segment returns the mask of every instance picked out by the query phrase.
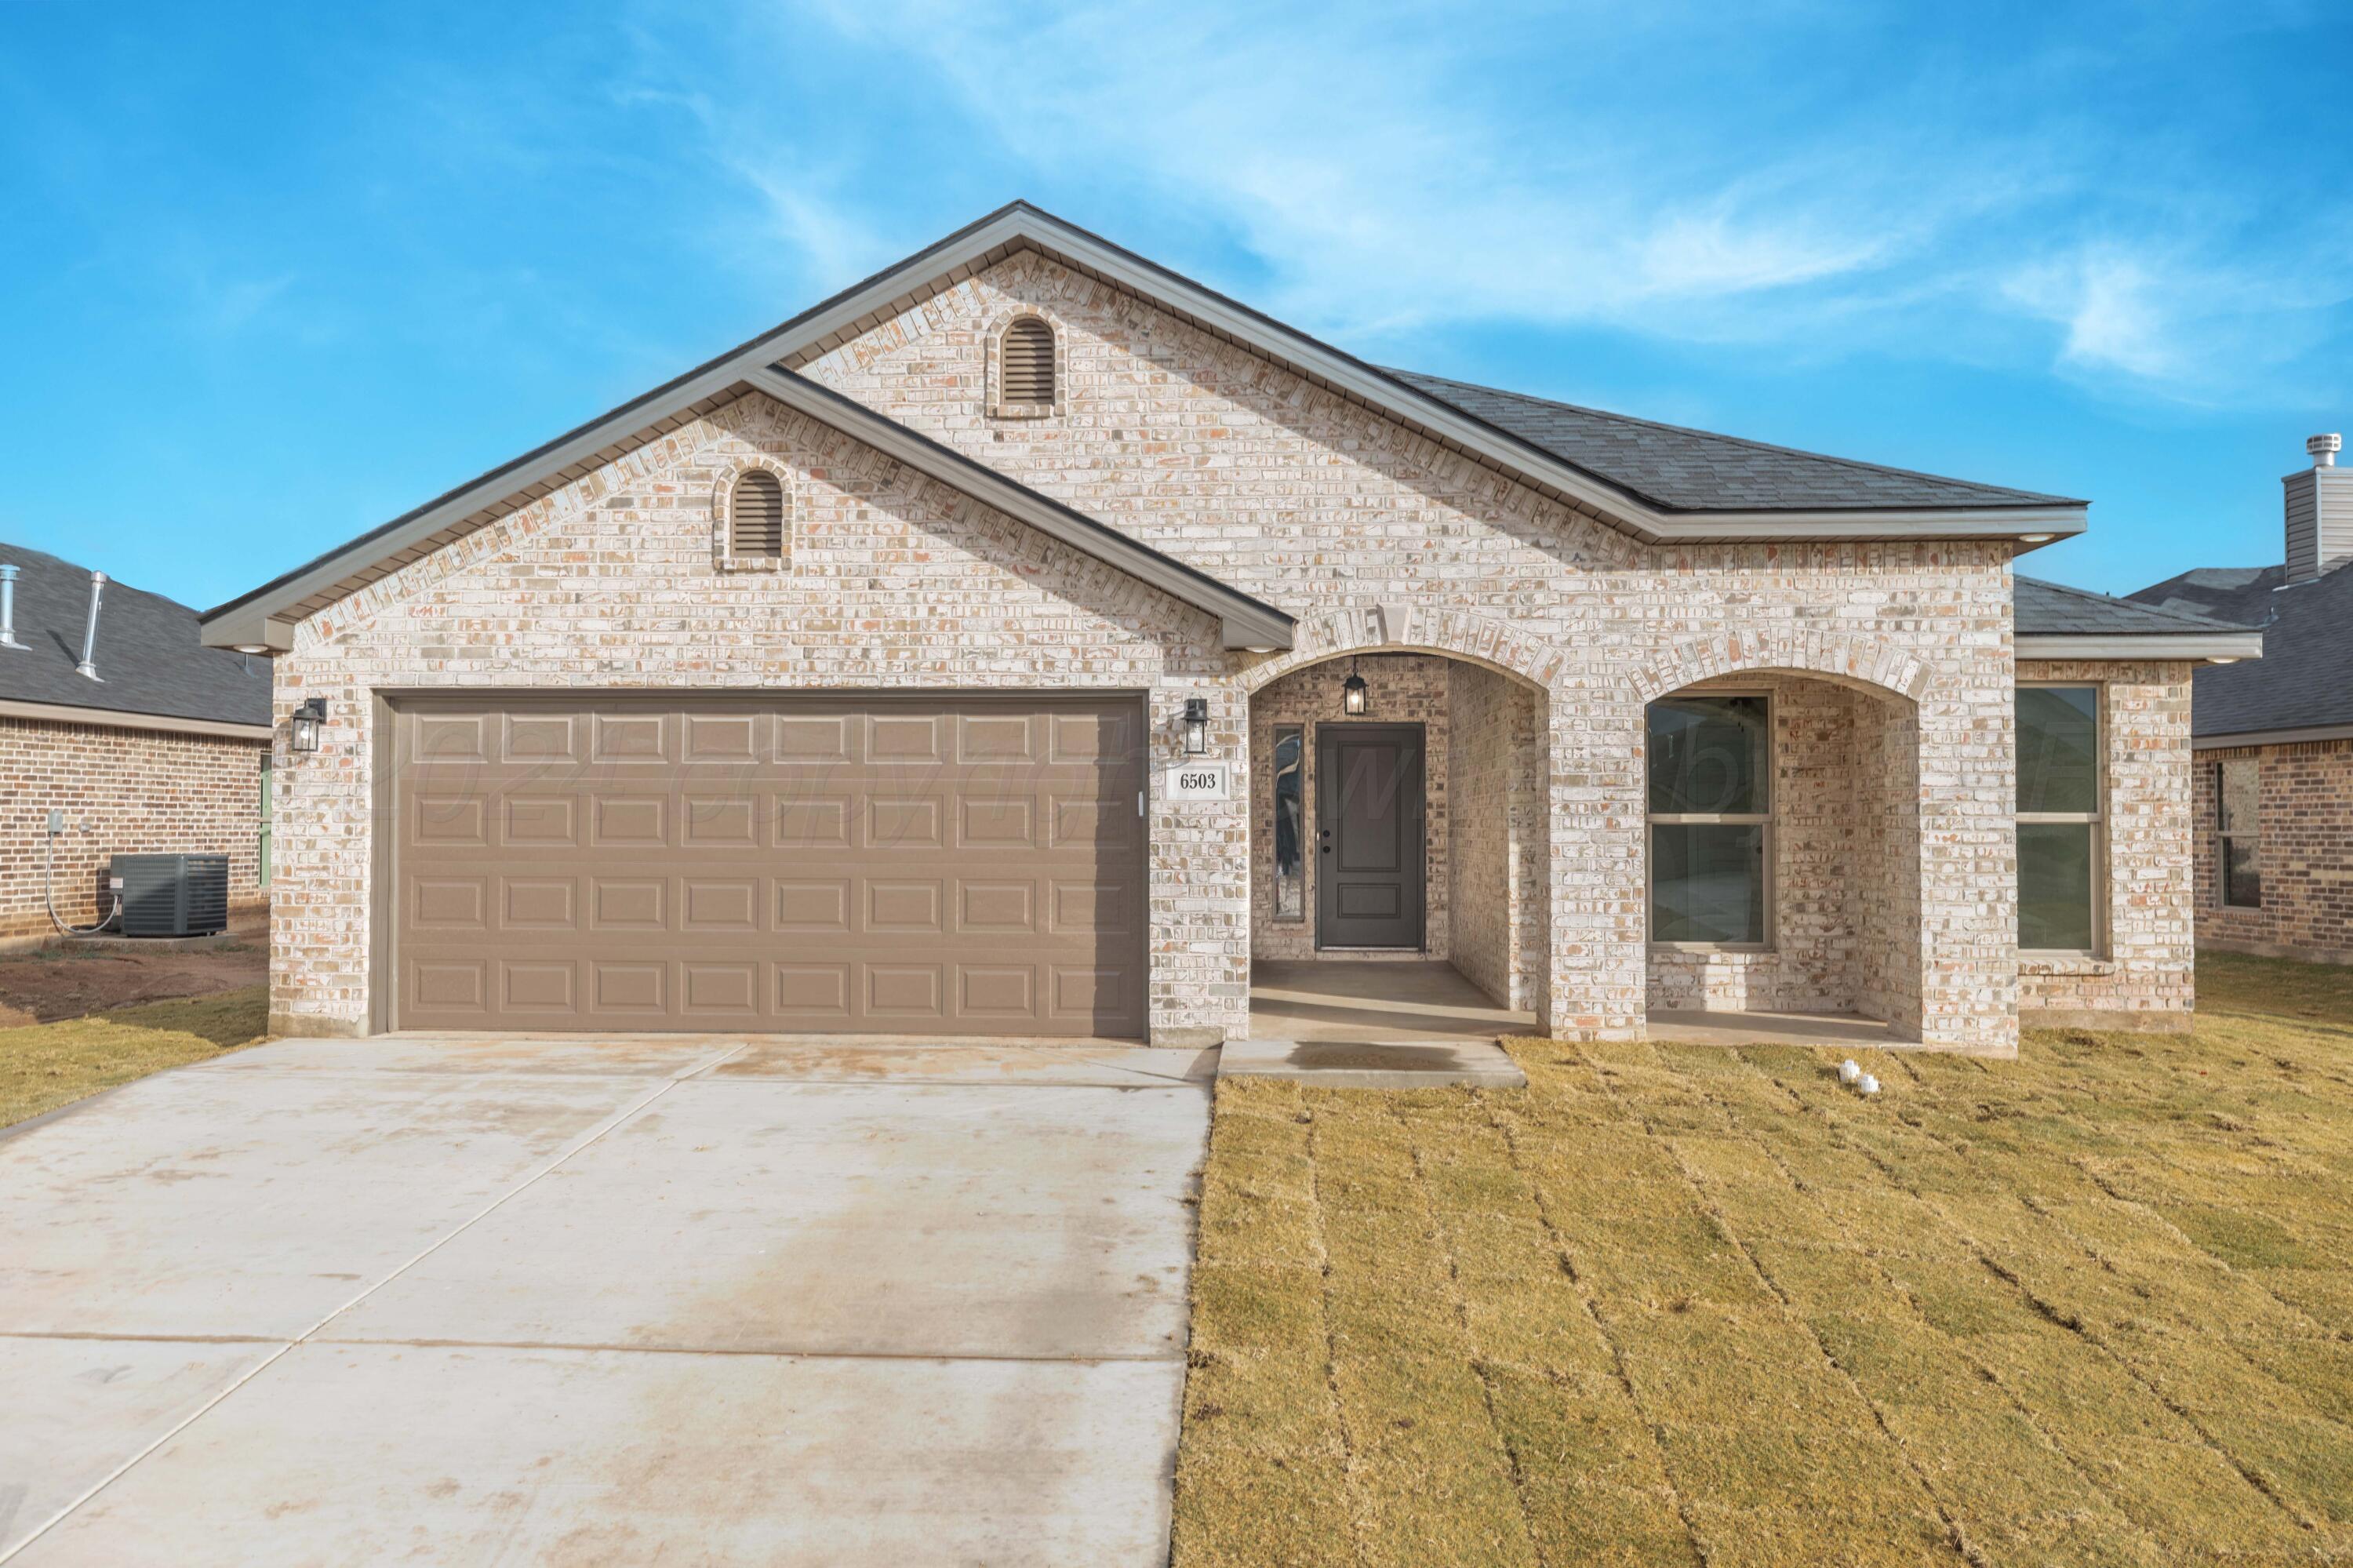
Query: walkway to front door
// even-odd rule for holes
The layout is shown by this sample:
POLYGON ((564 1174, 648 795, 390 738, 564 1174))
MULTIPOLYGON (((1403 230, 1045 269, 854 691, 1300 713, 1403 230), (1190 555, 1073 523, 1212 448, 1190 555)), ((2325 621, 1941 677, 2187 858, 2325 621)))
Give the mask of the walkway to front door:
POLYGON ((1165 1564, 1184 1361, 1194 1183, 1205 1150, 1213 1051, 828 1044, 670 1036, 624 1041, 412 1038, 275 1044, 138 1082, 0 1141, 0 1560, 16 1563, 365 1562, 1165 1564))

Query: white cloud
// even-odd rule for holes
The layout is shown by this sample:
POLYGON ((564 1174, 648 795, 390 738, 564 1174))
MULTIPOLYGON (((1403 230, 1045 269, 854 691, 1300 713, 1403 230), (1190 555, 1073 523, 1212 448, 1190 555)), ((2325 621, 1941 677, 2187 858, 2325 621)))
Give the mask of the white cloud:
MULTIPOLYGON (((2264 234, 2263 204, 2183 167, 2183 147, 2158 147, 2084 118, 2081 86, 2113 62, 2075 41, 1997 61, 1905 58, 1899 71, 1870 58, 1872 19, 1811 5, 1762 18, 1706 8, 1629 21, 1612 7, 1567 30, 1493 5, 1468 29, 1457 15, 1370 5, 1316 15, 1280 6, 1012 5, 1005 0, 817 0, 788 10, 743 0, 776 48, 806 46, 813 24, 907 68, 891 92, 951 101, 995 151, 1059 191, 1103 189, 1149 213, 1144 232, 1120 232, 1181 265, 1187 231, 1237 240, 1262 269, 1244 291, 1272 313, 1362 347, 1429 327, 1472 321, 1610 326, 1675 341, 1781 345, 1795 355, 1875 351, 2006 364, 2038 342, 2052 368, 2127 395, 2193 401, 2253 393, 2326 329, 2353 285, 2344 233, 2264 234), (1757 56, 1733 101, 1675 96, 1701 48, 1711 61, 1757 56), (1540 76, 1512 52, 1523 37, 1562 64, 1540 76), (1814 90, 1784 104, 1767 83, 1778 69, 1814 90), (2214 260, 2260 249, 2260 267, 2214 260)), ((804 169, 745 164, 791 241, 839 278, 887 259, 849 182, 811 181, 804 169)))

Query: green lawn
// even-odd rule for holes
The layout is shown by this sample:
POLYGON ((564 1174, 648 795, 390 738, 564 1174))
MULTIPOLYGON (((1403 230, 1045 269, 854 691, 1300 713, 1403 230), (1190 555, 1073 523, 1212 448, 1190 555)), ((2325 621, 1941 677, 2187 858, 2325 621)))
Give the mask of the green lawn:
POLYGON ((153 1002, 82 1018, 0 1031, 0 1128, 154 1072, 199 1061, 259 1040, 267 1030, 267 986, 254 986, 191 999, 153 1002))
POLYGON ((2194 1035, 2029 1034, 2018 1063, 1875 1054, 1883 1095, 1867 1103, 1836 1085, 1833 1051, 1514 1043, 1529 1089, 1380 1094, 1237 1080, 1220 1084, 1205 1191, 1175 1528, 1178 1568, 1229 1564, 1710 1563, 2281 1564, 2353 1559, 2353 971, 2210 954, 2201 959, 2200 1026, 2194 1035))

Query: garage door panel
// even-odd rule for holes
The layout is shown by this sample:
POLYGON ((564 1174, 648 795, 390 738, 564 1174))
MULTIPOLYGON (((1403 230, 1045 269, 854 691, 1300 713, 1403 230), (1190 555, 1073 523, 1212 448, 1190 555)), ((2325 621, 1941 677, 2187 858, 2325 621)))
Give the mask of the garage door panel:
POLYGON ((978 936, 1033 935, 1037 933, 1037 886, 1029 879, 965 878, 956 882, 956 931, 961 935, 978 936))
POLYGON ((591 929, 600 932, 667 933, 668 885, 664 878, 590 877, 591 929))
POLYGON ((681 931, 691 933, 752 933, 759 930, 760 893, 757 879, 687 876, 681 878, 681 931))
POLYGON ((427 846, 487 847, 488 840, 489 803, 482 799, 437 791, 414 796, 403 819, 410 842, 427 846))
POLYGON ((506 1012, 527 1014, 554 1014, 569 1019, 578 1012, 577 963, 564 959, 503 960, 499 965, 500 998, 506 1012))
POLYGON ((580 847, 581 814, 577 801, 571 795, 511 794, 501 799, 499 845, 539 849, 580 847))
POLYGON ((868 934, 900 936, 937 936, 944 933, 942 885, 938 881, 873 878, 864 882, 866 895, 863 929, 868 934))
POLYGON ((686 796, 683 801, 681 846, 690 849, 756 849, 761 843, 760 818, 762 802, 757 797, 744 793, 723 794, 698 793, 686 796))
POLYGON ((800 1027, 823 1028, 829 1024, 846 1026, 851 1022, 852 965, 847 960, 834 963, 783 962, 772 967, 773 1015, 780 1019, 801 1021, 800 1027))
POLYGON ((591 758, 602 762, 659 761, 678 759, 670 739, 680 723, 678 715, 654 712, 605 712, 592 715, 591 758))
POLYGON ((510 713, 494 716, 501 741, 496 755, 504 763, 585 762, 581 716, 568 714, 510 713))
POLYGON ((434 876, 412 877, 409 885, 415 927, 437 933, 457 932, 474 933, 486 932, 489 927, 489 878, 479 876, 434 876))
POLYGON ((1144 783, 1139 706, 1133 698, 812 695, 522 700, 515 706, 396 706, 394 961, 400 971, 395 1022, 401 1027, 744 1029, 820 1032, 1141 1034, 1145 1019, 1144 837, 1134 802, 1144 783), (449 752, 438 761, 420 756, 426 717, 459 720, 438 730, 449 752))
POLYGON ((849 797, 836 793, 788 793, 777 795, 774 810, 775 846, 781 849, 806 850, 851 847, 852 825, 856 816, 849 797))
POLYGON ((842 876, 829 879, 780 878, 774 883, 773 899, 776 931, 802 936, 849 936, 852 932, 852 878, 842 876))
POLYGON ((501 875, 499 879, 501 904, 501 927, 507 932, 535 931, 571 933, 580 928, 578 886, 572 877, 501 875))

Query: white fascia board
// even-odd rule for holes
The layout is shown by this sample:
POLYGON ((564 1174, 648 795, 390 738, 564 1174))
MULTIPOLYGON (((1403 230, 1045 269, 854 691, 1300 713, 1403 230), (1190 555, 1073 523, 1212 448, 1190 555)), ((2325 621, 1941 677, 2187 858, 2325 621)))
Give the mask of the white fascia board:
POLYGON ((2017 635, 2014 653, 2017 660, 2163 661, 2250 660, 2262 658, 2262 634, 2258 631, 2117 636, 2078 634, 2017 635))
POLYGON ((2353 725, 2327 726, 2194 736, 2192 742, 2193 750, 2202 751, 2353 739, 2353 725))

